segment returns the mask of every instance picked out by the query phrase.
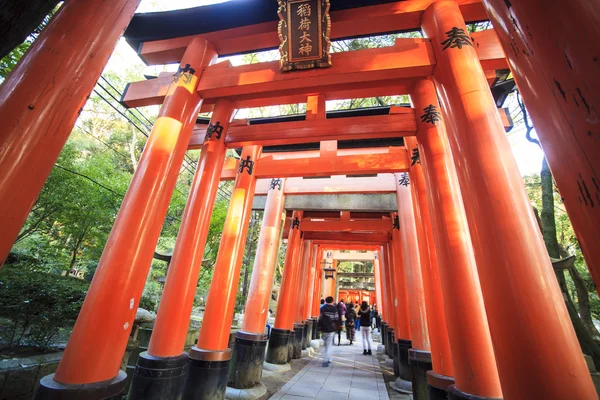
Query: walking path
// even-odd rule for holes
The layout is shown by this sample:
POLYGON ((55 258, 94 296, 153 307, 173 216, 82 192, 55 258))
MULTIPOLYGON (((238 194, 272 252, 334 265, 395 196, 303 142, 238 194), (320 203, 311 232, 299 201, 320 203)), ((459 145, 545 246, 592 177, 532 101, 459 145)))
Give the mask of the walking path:
POLYGON ((344 339, 341 346, 334 345, 333 361, 329 367, 322 367, 323 347, 320 353, 312 357, 311 361, 277 392, 269 399, 274 400, 304 400, 308 399, 327 400, 390 400, 375 349, 372 356, 362 355, 362 346, 359 342, 352 345, 344 344, 344 339))

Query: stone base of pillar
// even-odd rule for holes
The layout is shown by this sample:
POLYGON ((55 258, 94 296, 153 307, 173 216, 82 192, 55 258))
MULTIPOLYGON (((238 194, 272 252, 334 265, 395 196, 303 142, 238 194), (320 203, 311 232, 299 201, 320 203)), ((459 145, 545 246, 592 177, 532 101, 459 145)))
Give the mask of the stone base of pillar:
POLYGON ((292 331, 281 329, 273 328, 269 339, 266 357, 265 361, 270 364, 283 365, 289 362, 289 347, 292 331))
POLYGON ((231 350, 215 351, 200 349, 194 346, 190 352, 188 371, 185 381, 182 400, 189 400, 201 399, 208 400, 223 400, 225 397, 228 378, 229 365, 232 354, 231 350))
POLYGON ((409 361, 409 351, 412 347, 412 343, 410 340, 398 339, 396 343, 398 347, 398 354, 399 372, 398 377, 408 382, 412 382, 413 375, 411 367, 409 361))
POLYGON ((412 377, 413 396, 414 400, 428 400, 428 392, 427 371, 432 370, 431 352, 417 349, 408 349, 409 361, 412 371, 413 379, 412 377))
POLYGON ((483 397, 465 393, 457 389, 454 384, 448 387, 448 399, 451 400, 502 400, 502 398, 495 398, 483 397))
POLYGON ((265 360, 265 353, 267 342, 265 334, 259 334, 237 331, 232 359, 230 364, 228 381, 227 385, 232 388, 239 389, 250 389, 259 386, 262 377, 263 363, 265 360))
POLYGON ((304 323, 294 323, 294 335, 292 343, 293 345, 292 359, 301 359, 302 346, 304 334, 304 323))
POLYGON ((454 385, 454 378, 452 377, 438 374, 433 371, 427 371, 427 385, 428 383, 427 391, 429 400, 448 400, 448 390, 449 386, 454 385))
POLYGON ((287 363, 285 364, 272 364, 264 361, 263 366, 263 370, 266 371, 279 373, 286 372, 291 370, 291 365, 287 363))
POLYGON ((387 355, 388 353, 388 347, 389 347, 387 343, 387 335, 386 333, 388 325, 384 322, 382 320, 381 327, 381 332, 380 339, 381 337, 381 342, 383 346, 384 353, 387 355))
POLYGON ((317 340, 319 339, 318 324, 318 317, 312 317, 312 335, 311 339, 313 340, 317 340))
POLYGON ((395 390, 401 393, 408 394, 412 394, 412 383, 408 381, 406 381, 398 377, 395 381, 390 384, 390 387, 395 390))
POLYGON ((395 340, 394 339, 394 328, 388 326, 386 329, 386 348, 388 357, 393 359, 393 352, 395 340))
POLYGON ((260 383, 259 385, 252 388, 246 389, 238 389, 227 386, 226 391, 226 399, 247 400, 254 400, 258 399, 262 397, 267 393, 267 389, 264 384, 260 383))
POLYGON ((302 324, 303 324, 303 328, 302 343, 301 350, 306 350, 308 346, 308 338, 309 326, 308 321, 303 321, 302 324))
POLYGON ((321 344, 321 340, 319 339, 314 339, 316 340, 311 340, 311 347, 316 350, 320 348, 322 346, 321 344))
POLYGON ((39 388, 35 398, 37 400, 70 400, 83 399, 96 400, 121 399, 123 390, 125 386, 127 375, 124 371, 119 371, 116 377, 108 381, 86 384, 63 384, 54 380, 54 374, 47 375, 41 379, 39 388))
POLYGON ((305 321, 305 323, 307 327, 307 331, 305 339, 306 346, 307 348, 311 347, 312 334, 313 326, 313 320, 311 319, 309 319, 305 321))
POLYGON ((189 361, 189 357, 188 353, 184 352, 178 356, 172 357, 156 357, 151 355, 146 352, 142 352, 139 356, 137 362, 130 387, 128 397, 129 400, 160 400, 170 397, 177 398, 181 397, 188 367, 189 361))
POLYGON ((394 375, 398 377, 400 377, 400 367, 401 361, 400 363, 399 347, 397 342, 395 341, 391 341, 391 349, 390 351, 393 362, 393 367, 394 375))

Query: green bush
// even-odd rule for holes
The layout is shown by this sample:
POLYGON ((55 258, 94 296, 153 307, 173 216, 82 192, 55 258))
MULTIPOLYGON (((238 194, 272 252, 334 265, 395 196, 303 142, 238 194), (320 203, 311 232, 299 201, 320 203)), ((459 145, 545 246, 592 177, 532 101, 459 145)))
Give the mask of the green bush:
POLYGON ((87 282, 71 277, 65 277, 45 272, 33 264, 20 265, 6 265, 0 272, 0 317, 10 319, 13 324, 5 340, 9 346, 18 346, 25 343, 44 349, 48 348, 56 334, 63 328, 72 328, 86 295, 89 286, 87 282))

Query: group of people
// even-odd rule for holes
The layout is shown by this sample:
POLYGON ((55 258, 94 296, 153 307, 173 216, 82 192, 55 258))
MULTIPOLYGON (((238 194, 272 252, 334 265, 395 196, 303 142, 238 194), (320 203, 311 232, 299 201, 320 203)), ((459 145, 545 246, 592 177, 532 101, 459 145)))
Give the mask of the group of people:
POLYGON ((372 326, 379 327, 379 316, 376 306, 370 307, 367 301, 363 301, 357 310, 351 301, 347 306, 342 299, 337 305, 333 305, 334 299, 330 296, 321 301, 321 308, 319 320, 319 327, 322 333, 325 344, 325 360, 322 366, 327 367, 331 361, 332 348, 336 332, 338 336, 338 346, 341 345, 341 338, 342 326, 345 324, 346 335, 350 345, 354 343, 356 329, 360 329, 363 347, 363 355, 372 355, 372 349, 373 345, 371 332, 372 326))

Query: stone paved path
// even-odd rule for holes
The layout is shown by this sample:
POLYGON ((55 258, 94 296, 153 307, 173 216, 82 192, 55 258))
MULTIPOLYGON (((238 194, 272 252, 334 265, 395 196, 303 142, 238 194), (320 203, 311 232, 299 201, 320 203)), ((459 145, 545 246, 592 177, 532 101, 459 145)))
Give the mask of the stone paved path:
POLYGON ((334 346, 333 363, 327 368, 322 367, 322 352, 312 357, 311 361, 277 392, 269 399, 274 400, 304 400, 308 399, 327 400, 389 400, 388 394, 379 362, 375 353, 371 356, 362 355, 362 348, 361 344, 348 345, 342 339, 342 346, 334 346))

